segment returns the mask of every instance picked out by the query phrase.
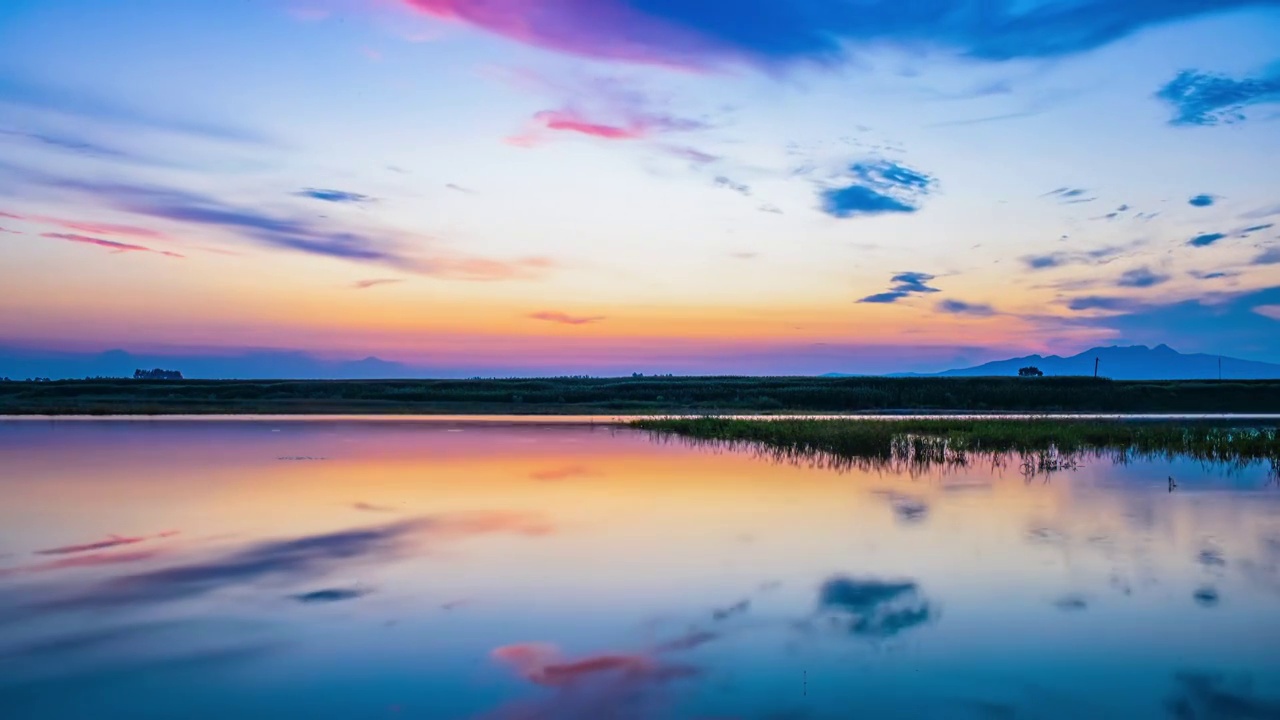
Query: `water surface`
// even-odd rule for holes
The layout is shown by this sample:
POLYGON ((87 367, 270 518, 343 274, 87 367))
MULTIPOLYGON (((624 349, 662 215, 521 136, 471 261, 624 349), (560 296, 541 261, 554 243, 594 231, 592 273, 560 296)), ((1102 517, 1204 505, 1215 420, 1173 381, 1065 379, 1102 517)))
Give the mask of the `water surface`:
POLYGON ((919 472, 781 465, 745 452, 690 445, 611 425, 494 422, 253 419, 0 422, 0 718, 445 718, 577 719, 1074 718, 1280 718, 1280 491, 1262 466, 1228 469, 1188 461, 1090 462, 1071 472, 1024 478, 1014 462, 919 472))

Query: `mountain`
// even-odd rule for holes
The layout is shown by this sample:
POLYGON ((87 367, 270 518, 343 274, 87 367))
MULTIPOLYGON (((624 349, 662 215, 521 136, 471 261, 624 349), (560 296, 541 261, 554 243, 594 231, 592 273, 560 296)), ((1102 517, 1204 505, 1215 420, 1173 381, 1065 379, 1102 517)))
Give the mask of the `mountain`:
POLYGON ((1035 366, 1047 376, 1056 375, 1093 376, 1095 357, 1098 362, 1098 376, 1114 379, 1144 379, 1161 380, 1184 379, 1218 379, 1220 367, 1222 379, 1280 379, 1280 365, 1207 354, 1182 354, 1163 344, 1153 348, 1142 345, 1097 347, 1069 357, 1035 355, 990 362, 977 366, 928 374, 908 373, 894 376, 929 376, 933 377, 1014 376, 1021 367, 1035 366))
POLYGON ((358 361, 328 360, 304 352, 268 350, 237 351, 224 354, 153 354, 133 353, 118 349, 99 353, 56 352, 0 347, 0 376, 15 379, 46 377, 53 379, 96 377, 132 377, 135 369, 165 368, 181 371, 187 378, 220 379, 366 379, 428 377, 436 375, 430 370, 370 357, 358 361))

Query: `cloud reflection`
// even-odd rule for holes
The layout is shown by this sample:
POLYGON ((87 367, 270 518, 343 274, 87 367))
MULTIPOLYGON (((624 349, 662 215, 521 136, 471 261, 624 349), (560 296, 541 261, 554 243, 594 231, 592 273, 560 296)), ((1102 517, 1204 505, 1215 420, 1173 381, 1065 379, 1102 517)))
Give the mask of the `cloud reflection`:
POLYGON ((846 617, 851 634, 872 638, 888 638, 904 630, 923 625, 937 617, 936 607, 922 596, 917 583, 909 580, 889 581, 872 578, 859 578, 836 576, 824 582, 819 591, 819 608, 846 617))
POLYGON ((227 587, 269 580, 286 583, 322 576, 344 565, 367 561, 375 562, 392 560, 409 552, 415 540, 444 541, 482 534, 504 532, 538 535, 550 533, 553 528, 543 520, 523 514, 494 512, 418 518, 382 525, 259 543, 220 557, 112 579, 78 595, 55 602, 50 606, 69 609, 114 607, 140 603, 173 601, 196 597, 227 587))

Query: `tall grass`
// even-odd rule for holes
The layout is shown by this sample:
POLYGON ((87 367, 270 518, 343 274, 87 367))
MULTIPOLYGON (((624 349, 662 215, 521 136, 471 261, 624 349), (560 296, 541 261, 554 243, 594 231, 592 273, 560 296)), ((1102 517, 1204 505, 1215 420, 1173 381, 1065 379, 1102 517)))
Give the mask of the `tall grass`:
POLYGON ((967 464, 977 457, 987 457, 997 464, 1016 459, 1024 472, 1046 472, 1070 467, 1084 458, 1105 455, 1118 462, 1150 457, 1187 457, 1205 462, 1240 466, 1269 461, 1273 475, 1280 466, 1280 433, 1275 423, 1228 424, 1220 422, 1172 421, 1104 421, 1038 418, 1024 419, 926 419, 746 420, 706 417, 693 419, 661 418, 634 421, 631 426, 661 434, 673 434, 696 441, 749 447, 773 457, 827 465, 881 467, 900 464, 917 468, 967 464))

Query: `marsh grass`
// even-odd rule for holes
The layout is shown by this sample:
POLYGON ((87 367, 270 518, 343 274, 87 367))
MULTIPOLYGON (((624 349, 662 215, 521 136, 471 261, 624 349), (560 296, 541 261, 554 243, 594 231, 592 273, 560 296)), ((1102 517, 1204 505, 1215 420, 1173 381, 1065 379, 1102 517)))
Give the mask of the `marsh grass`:
POLYGON ((1116 463, 1155 458, 1186 458, 1239 469, 1258 463, 1269 463, 1273 478, 1280 467, 1280 436, 1276 423, 1232 423, 1201 421, 1108 421, 1040 418, 1018 419, 922 419, 876 420, 868 419, 756 420, 707 417, 690 419, 660 418, 633 421, 631 426, 664 436, 675 435, 697 443, 744 448, 772 459, 832 468, 896 469, 911 472, 988 462, 1000 466, 1014 465, 1025 477, 1069 470, 1090 459, 1107 458, 1116 463))

